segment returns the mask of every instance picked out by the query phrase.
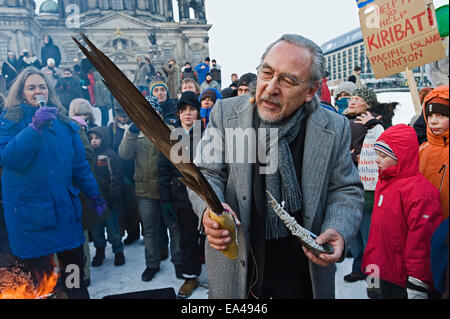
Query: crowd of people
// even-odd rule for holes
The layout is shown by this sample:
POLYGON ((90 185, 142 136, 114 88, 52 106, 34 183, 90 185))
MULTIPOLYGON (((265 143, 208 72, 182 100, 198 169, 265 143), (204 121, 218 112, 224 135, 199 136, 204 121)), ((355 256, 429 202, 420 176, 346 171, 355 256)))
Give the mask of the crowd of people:
MULTIPOLYGON (((392 120, 398 102, 380 103, 374 90, 364 86, 359 79, 360 68, 356 68, 349 78, 330 91, 323 53, 314 42, 299 35, 284 35, 268 46, 255 73, 232 74, 229 85, 224 87, 219 63, 207 57, 195 67, 188 61, 181 68, 173 58, 158 71, 147 56, 138 56, 133 83, 169 128, 180 131, 179 140, 187 137, 188 162, 195 162, 235 221, 239 251, 237 259, 229 259, 223 254, 231 240, 231 234, 210 217, 210 209, 200 197, 180 182, 181 174, 130 118, 102 81, 102 76, 87 59, 71 68, 59 68, 62 56, 49 35, 43 37, 42 64, 31 52, 24 50, 17 60, 12 51, 1 67, 7 90, 0 118, 0 166, 2 170, 2 200, 0 220, 0 254, 12 254, 39 275, 52 272, 55 258, 61 270, 58 287, 70 298, 89 298, 87 287, 91 283, 90 267, 102 267, 108 242, 112 246, 115 267, 126 264, 126 247, 143 237, 144 247, 142 281, 151 281, 159 272, 161 262, 170 255, 176 277, 185 281, 178 291, 178 298, 188 298, 199 285, 202 263, 206 263, 210 298, 335 298, 335 263, 353 256, 352 272, 343 278, 347 283, 373 278, 373 264, 378 268, 376 283, 367 288, 368 298, 448 298, 448 161, 449 93, 448 82, 420 90, 423 113, 408 125, 393 125, 392 120), (266 141, 265 155, 277 161, 276 173, 262 174, 266 162, 258 157, 255 163, 212 162, 204 159, 210 150, 203 146, 231 128, 256 130, 257 141, 266 141), (317 235, 316 242, 333 246, 332 254, 312 253, 289 231, 265 199, 267 190, 299 224, 317 235), (82 270, 80 284, 76 289, 66 287, 64 267, 74 263, 82 270), (272 151, 267 130, 277 129, 277 148, 272 151), (101 120, 96 122, 93 107, 99 107, 101 120), (89 241, 95 246, 95 255, 90 258, 89 241), (200 132, 201 141, 195 138, 195 132, 200 132)), ((233 158, 234 150, 224 146, 218 158, 233 158)))

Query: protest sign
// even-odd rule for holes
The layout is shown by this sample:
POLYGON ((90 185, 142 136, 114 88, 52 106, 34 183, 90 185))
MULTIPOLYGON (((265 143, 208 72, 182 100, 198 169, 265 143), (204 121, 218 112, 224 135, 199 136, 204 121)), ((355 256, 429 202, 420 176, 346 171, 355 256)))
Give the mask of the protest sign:
POLYGON ((381 78, 405 71, 407 68, 411 70, 417 67, 445 58, 445 52, 438 29, 434 8, 432 0, 374 0, 372 1, 358 1, 360 21, 367 55, 372 66, 373 71, 376 78, 381 78))
POLYGON ((359 158, 358 167, 358 171, 360 179, 363 184, 365 191, 374 191, 378 180, 378 167, 375 161, 377 157, 376 153, 373 147, 378 138, 384 131, 383 127, 379 124, 373 128, 368 131, 364 139, 359 158))

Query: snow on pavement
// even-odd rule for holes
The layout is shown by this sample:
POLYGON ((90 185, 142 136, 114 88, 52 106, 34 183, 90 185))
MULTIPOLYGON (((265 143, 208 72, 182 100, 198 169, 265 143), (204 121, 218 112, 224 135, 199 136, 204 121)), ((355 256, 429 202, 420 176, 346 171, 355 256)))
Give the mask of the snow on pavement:
MULTIPOLYGON (((141 275, 145 268, 143 238, 125 247, 124 251, 126 262, 124 266, 113 266, 114 256, 110 245, 108 244, 105 252, 106 258, 100 267, 91 267, 91 284, 88 288, 91 299, 100 299, 106 296, 111 295, 140 291, 164 288, 173 287, 176 294, 184 281, 176 278, 174 267, 169 258, 161 263, 160 270, 152 281, 148 282, 141 281, 141 275)), ((367 299, 365 281, 359 281, 355 283, 345 283, 342 277, 351 272, 352 258, 346 258, 342 263, 337 264, 336 279, 336 299, 367 299)), ((200 286, 195 290, 190 299, 208 299, 208 291, 207 287, 208 281, 205 265, 203 265, 202 272, 200 279, 200 286)), ((91 260, 96 252, 92 242, 90 243, 91 260)))

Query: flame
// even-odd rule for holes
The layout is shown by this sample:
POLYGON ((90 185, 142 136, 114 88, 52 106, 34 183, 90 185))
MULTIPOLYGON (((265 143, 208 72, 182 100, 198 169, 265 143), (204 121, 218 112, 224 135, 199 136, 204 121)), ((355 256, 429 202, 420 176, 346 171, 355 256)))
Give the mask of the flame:
POLYGON ((53 290, 56 285, 59 275, 58 273, 54 272, 50 275, 44 274, 42 279, 39 284, 37 288, 31 283, 27 281, 22 281, 18 286, 14 287, 9 287, 5 288, 0 291, 0 299, 45 299, 53 290))

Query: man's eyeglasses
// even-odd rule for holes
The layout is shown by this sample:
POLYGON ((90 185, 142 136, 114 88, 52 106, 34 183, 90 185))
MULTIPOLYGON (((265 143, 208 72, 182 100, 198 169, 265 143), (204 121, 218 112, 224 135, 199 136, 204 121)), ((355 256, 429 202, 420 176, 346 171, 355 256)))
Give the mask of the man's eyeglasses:
MULTIPOLYGON (((297 79, 293 76, 288 74, 279 74, 278 73, 277 78, 279 85, 285 88, 291 88, 295 86, 303 85, 306 82, 310 81, 310 79, 305 80, 301 81, 297 79)), ((275 72, 269 67, 268 67, 261 65, 257 67, 257 74, 260 79, 264 81, 270 81, 275 76, 275 72)))

